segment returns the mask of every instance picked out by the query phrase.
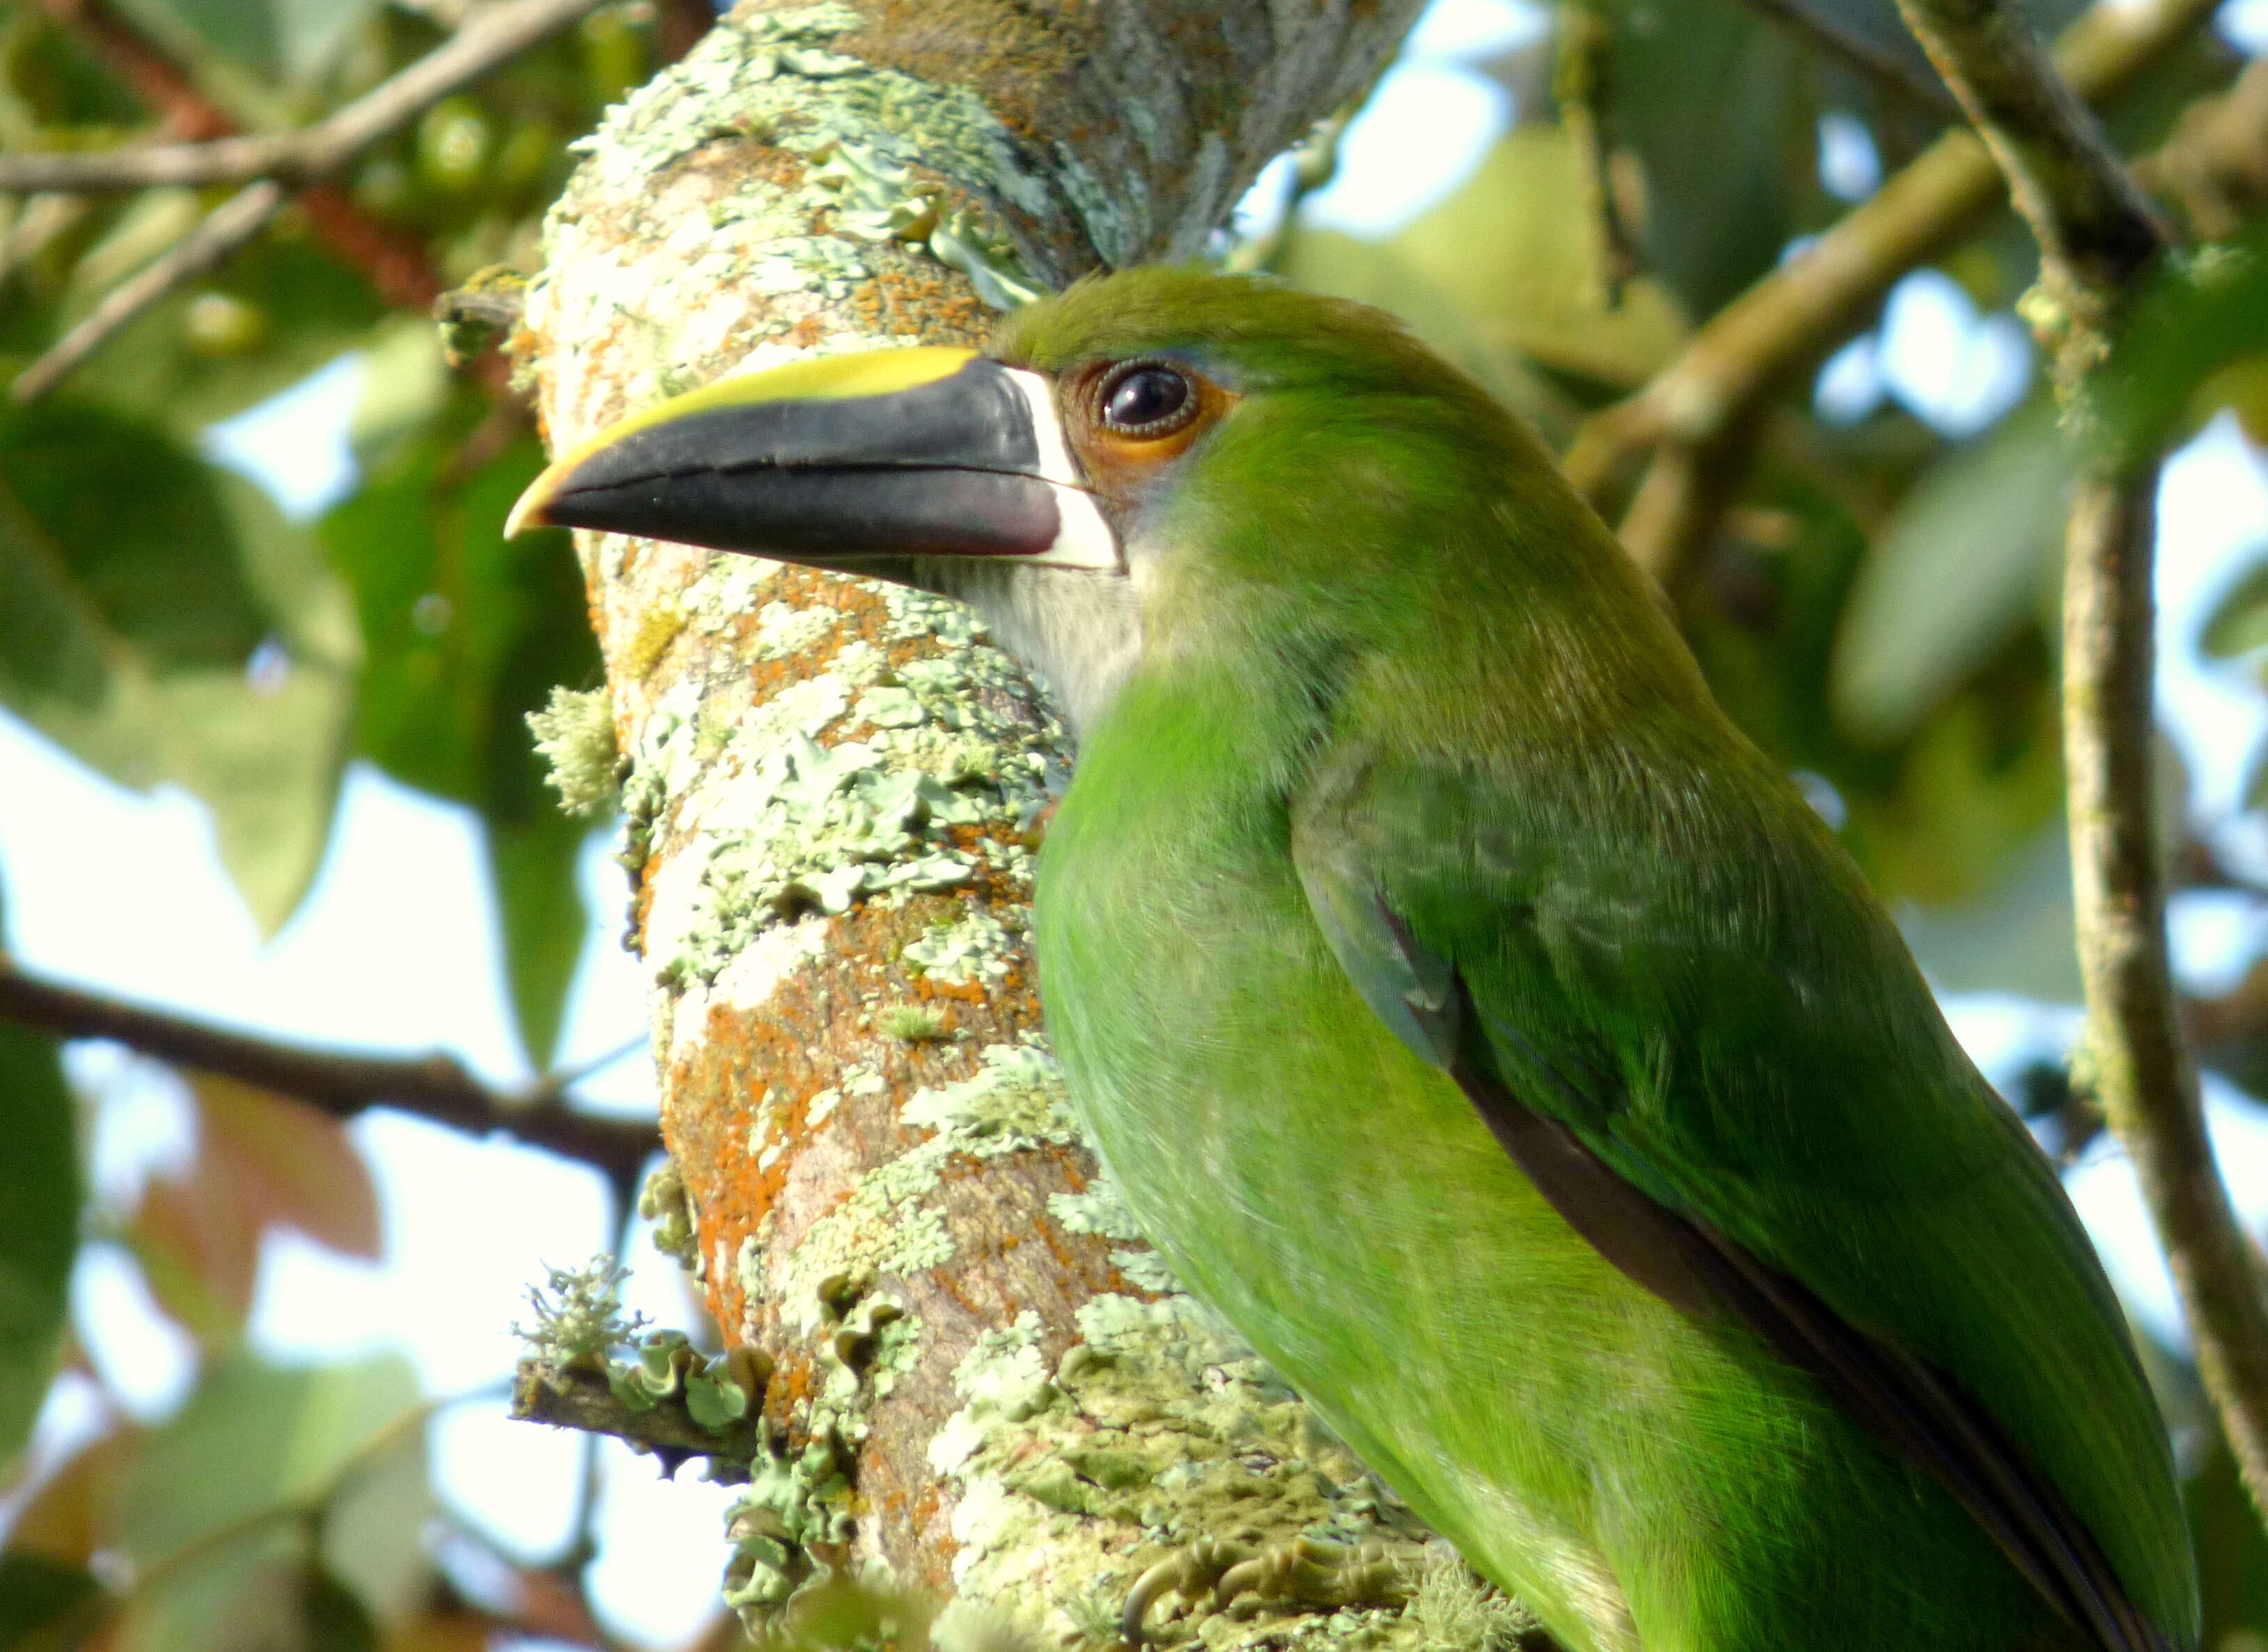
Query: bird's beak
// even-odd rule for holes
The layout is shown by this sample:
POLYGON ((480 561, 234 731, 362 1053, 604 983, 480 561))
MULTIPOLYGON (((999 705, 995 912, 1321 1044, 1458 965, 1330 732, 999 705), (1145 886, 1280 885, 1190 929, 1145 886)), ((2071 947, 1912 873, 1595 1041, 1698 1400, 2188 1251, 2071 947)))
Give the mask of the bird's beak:
POLYGON ((541 525, 579 527, 740 551, 846 572, 882 572, 909 558, 975 557, 1108 571, 1120 566, 1116 540, 1069 453, 1049 380, 1036 372, 1005 366, 966 350, 925 347, 818 358, 718 382, 622 420, 551 464, 522 495, 507 523, 507 535, 541 525))

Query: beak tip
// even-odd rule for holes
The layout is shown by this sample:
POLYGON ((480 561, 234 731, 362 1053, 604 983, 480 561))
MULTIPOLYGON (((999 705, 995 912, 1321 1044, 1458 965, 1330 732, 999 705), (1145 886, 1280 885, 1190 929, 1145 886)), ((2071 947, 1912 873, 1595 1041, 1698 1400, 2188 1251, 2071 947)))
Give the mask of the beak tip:
POLYGON ((554 474, 548 469, 526 489, 515 503, 504 523, 503 533, 508 542, 532 529, 553 525, 548 513, 548 508, 556 490, 554 474))

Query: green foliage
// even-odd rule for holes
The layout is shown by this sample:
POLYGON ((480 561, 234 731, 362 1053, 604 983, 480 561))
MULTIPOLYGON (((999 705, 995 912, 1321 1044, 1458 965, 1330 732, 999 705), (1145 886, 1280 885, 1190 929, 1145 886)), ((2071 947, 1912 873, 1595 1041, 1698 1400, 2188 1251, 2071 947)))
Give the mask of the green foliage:
POLYGON ((1789 239, 1818 215, 1807 210, 1820 198, 1814 171, 1814 136, 1819 107, 1799 44, 1752 8, 1712 0, 1623 0, 1611 12, 1616 27, 1609 109, 1615 131, 1639 159, 1646 181, 1645 242, 1650 262, 1695 315, 1707 315, 1774 265, 1789 239))
POLYGON ((209 1373, 180 1415, 149 1437, 122 1485, 121 1543, 144 1575, 129 1617, 129 1646, 154 1652, 187 1652, 247 1644, 250 1626, 311 1611, 335 1626, 352 1616, 338 1597, 344 1593, 366 1614, 401 1615, 430 1575, 419 1531, 431 1505, 424 1474, 423 1420, 414 1375, 398 1357, 299 1369, 279 1368, 236 1354, 209 1373))
POLYGON ((500 530, 512 501, 542 466, 533 436, 517 435, 492 460, 463 476, 452 470, 452 458, 482 416, 475 401, 462 395, 432 431, 404 444, 357 494, 325 517, 320 534, 357 596, 366 658, 355 747, 405 784, 473 807, 485 822, 515 1002, 529 1053, 540 1066, 549 1056, 585 928, 574 867, 585 829, 563 815, 526 724, 557 684, 595 684, 600 675, 579 575, 563 533, 545 532, 506 542, 500 530))
POLYGON ((0 703, 97 769, 131 786, 175 781, 212 807, 223 859, 264 927, 279 926, 311 880, 327 837, 345 743, 357 650, 342 589, 308 535, 285 520, 254 485, 202 462, 158 426, 91 404, 60 399, 0 413, 0 703))
POLYGON ((68 1285, 77 1248, 82 1185, 70 1098, 63 1080, 55 1040, 19 1027, 0 1024, 0 1141, 5 1141, 6 1181, 0 1184, 0 1482, 4 1480, 27 1436, 55 1369, 68 1305, 68 1285))
POLYGON ((2047 608, 2042 595, 2057 591, 2062 529, 2073 467, 2051 399, 2041 394, 1978 441, 1954 451, 1911 490, 1879 531, 1848 596, 1830 672, 1831 704, 1846 729, 1861 742, 1884 743, 1911 734, 1948 693, 1973 676, 2026 623, 2047 608))

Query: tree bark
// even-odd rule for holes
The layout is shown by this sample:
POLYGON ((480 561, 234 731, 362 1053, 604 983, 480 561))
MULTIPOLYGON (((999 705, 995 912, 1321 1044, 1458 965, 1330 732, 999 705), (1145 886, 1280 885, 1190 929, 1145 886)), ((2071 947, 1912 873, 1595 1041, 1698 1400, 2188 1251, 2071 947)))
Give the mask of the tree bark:
MULTIPOLYGON (((664 1131, 684 1198, 685 1249, 725 1335, 769 1355, 768 1439, 739 1512, 729 1599, 768 1626, 822 1597, 817 1580, 857 1568, 954 1602, 939 1628, 996 1619, 1044 1644, 1108 1643, 1136 1578, 1202 1538, 1215 1542, 1192 1587, 1238 1556, 1308 1536, 1356 1542, 1410 1535, 1407 1518, 1232 1334, 1172 1287, 1080 1144, 1043 1040, 1028 947, 1031 856, 1072 753, 1042 697, 953 604, 764 562, 599 534, 578 540, 623 754, 632 944, 651 966, 664 1131)), ((997 306, 1106 266, 1195 256, 1263 162, 1368 86, 1418 9, 1417 0, 865 0, 861 5, 741 5, 686 58, 610 114, 558 207, 516 348, 555 450, 664 394, 815 350, 984 340, 997 306)), ((1506 1620, 1435 1560, 1412 1600, 1409 1579, 1354 1611, 1388 1643, 1498 1638, 1506 1620)), ((1217 1646, 1323 1633, 1318 1552, 1231 1576, 1253 1582, 1205 1638, 1217 1646)), ((1151 1630, 1176 1639, 1207 1605, 1155 1608, 1151 1630)))

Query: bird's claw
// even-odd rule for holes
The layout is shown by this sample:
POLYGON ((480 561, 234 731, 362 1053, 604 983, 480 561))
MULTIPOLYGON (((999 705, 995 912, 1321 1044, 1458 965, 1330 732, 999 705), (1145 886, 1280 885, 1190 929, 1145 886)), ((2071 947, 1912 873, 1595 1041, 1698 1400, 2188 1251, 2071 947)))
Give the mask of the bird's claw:
POLYGON ((1131 1652, 1140 1652, 1150 1608, 1168 1591, 1190 1599, 1210 1592, 1214 1610, 1233 1611, 1248 1600, 1247 1613, 1270 1602, 1327 1608, 1362 1605, 1401 1605, 1410 1597, 1412 1571, 1403 1550, 1418 1552, 1418 1545, 1368 1542, 1348 1545, 1304 1536, 1256 1549, 1227 1539, 1201 1538, 1144 1572, 1128 1593, 1121 1625, 1122 1637, 1131 1652))

